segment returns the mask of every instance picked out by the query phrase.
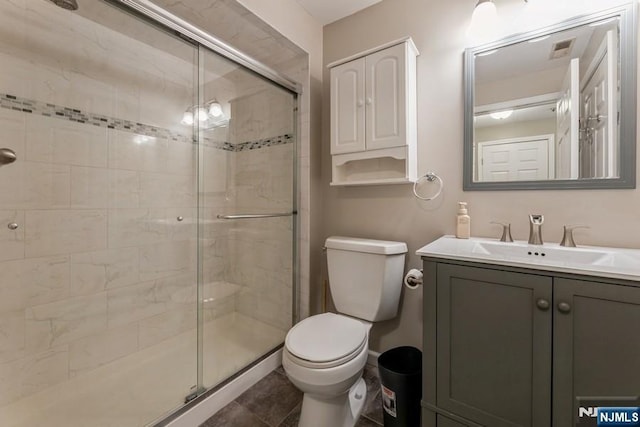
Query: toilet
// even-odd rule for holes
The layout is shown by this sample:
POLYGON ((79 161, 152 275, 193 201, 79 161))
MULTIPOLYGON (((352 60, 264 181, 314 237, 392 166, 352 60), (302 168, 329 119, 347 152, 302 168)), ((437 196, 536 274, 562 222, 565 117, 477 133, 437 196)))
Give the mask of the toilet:
POLYGON ((368 337, 372 323, 394 318, 397 314, 407 245, 403 242, 386 241, 336 236, 327 239, 326 243, 329 284, 335 306, 339 314, 325 313, 306 318, 291 328, 286 337, 283 353, 283 367, 288 377, 304 394, 299 427, 353 427, 362 412, 366 397, 366 387, 362 373, 368 357, 368 337))

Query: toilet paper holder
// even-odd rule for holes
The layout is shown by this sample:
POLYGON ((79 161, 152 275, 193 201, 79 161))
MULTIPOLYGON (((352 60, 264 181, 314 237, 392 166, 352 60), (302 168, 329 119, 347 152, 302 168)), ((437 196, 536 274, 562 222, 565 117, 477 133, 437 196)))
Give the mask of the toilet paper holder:
POLYGON ((410 269, 407 273, 404 278, 404 283, 407 288, 412 289, 416 289, 423 284, 423 271, 416 269, 410 269))

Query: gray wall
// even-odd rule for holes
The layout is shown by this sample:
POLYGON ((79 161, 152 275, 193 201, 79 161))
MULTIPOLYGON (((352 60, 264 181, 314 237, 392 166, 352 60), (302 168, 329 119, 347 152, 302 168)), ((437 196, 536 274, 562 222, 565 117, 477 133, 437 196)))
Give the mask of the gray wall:
MULTIPOLYGON (((444 179, 445 189, 438 201, 422 202, 413 197, 410 186, 402 185, 358 187, 330 187, 329 120, 329 84, 323 87, 323 127, 322 170, 324 237, 335 234, 406 241, 410 251, 406 268, 419 267, 421 263, 414 251, 441 235, 454 233, 457 201, 468 201, 472 222, 471 230, 473 236, 499 236, 499 228, 488 223, 493 220, 511 221, 514 238, 522 240, 528 237, 528 213, 543 213, 546 218, 543 236, 549 242, 560 241, 563 224, 588 224, 591 230, 581 230, 576 235, 577 243, 629 247, 640 247, 638 229, 640 222, 640 195, 637 190, 595 191, 462 192, 463 98, 463 51, 469 42, 465 34, 476 0, 441 2, 418 0, 384 0, 370 8, 325 27, 324 34, 324 64, 404 36, 412 36, 421 54, 418 59, 418 171, 422 174, 429 170, 437 172, 444 179)), ((605 8, 615 2, 588 0, 575 5, 539 0, 540 7, 517 0, 496 0, 503 21, 510 26, 503 30, 505 34, 552 23, 571 16, 605 8)), ((422 315, 422 292, 403 289, 401 315, 394 320, 375 325, 372 331, 371 348, 378 351, 405 344, 421 347, 422 315)), ((326 278, 326 262, 324 258, 317 260, 326 278)), ((328 69, 323 80, 328 83, 328 69)), ((315 288, 316 297, 322 290, 315 288)))

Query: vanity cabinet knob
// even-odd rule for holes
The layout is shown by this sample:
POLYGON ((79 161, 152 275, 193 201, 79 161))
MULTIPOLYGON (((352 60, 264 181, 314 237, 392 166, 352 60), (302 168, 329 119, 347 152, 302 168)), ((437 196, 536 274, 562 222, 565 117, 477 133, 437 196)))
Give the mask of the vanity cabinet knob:
POLYGON ((562 302, 558 304, 558 310, 562 313, 566 314, 570 313, 571 309, 571 307, 568 303, 564 302, 562 302))
POLYGON ((550 306, 550 302, 548 300, 541 298, 537 300, 536 304, 539 309, 543 311, 547 311, 548 310, 550 306))
POLYGON ((359 107, 363 107, 364 106, 364 102, 363 100, 359 100, 357 103, 358 108, 359 107))
POLYGON ((16 223, 9 223, 7 226, 9 230, 14 230, 18 229, 18 224, 16 223))
POLYGON ((367 105, 372 105, 373 101, 371 97, 367 97, 366 101, 367 105))

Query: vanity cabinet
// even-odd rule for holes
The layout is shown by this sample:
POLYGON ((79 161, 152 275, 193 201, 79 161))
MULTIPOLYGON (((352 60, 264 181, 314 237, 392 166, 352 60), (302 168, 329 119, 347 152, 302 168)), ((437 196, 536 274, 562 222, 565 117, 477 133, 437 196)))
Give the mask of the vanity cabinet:
POLYGON ((424 257, 424 310, 425 316, 423 364, 423 427, 464 426, 501 426, 564 427, 578 424, 577 397, 635 396, 640 393, 640 288, 633 282, 572 275, 519 268, 428 258, 424 257))
POLYGON ((553 360, 553 414, 554 426, 577 425, 577 415, 576 396, 640 396, 640 287, 626 286, 575 279, 554 278, 554 299, 553 360))
POLYGON ((411 39, 407 38, 387 44, 330 64, 331 148, 333 168, 332 185, 355 185, 409 182, 416 179, 416 57, 418 53, 411 39))

